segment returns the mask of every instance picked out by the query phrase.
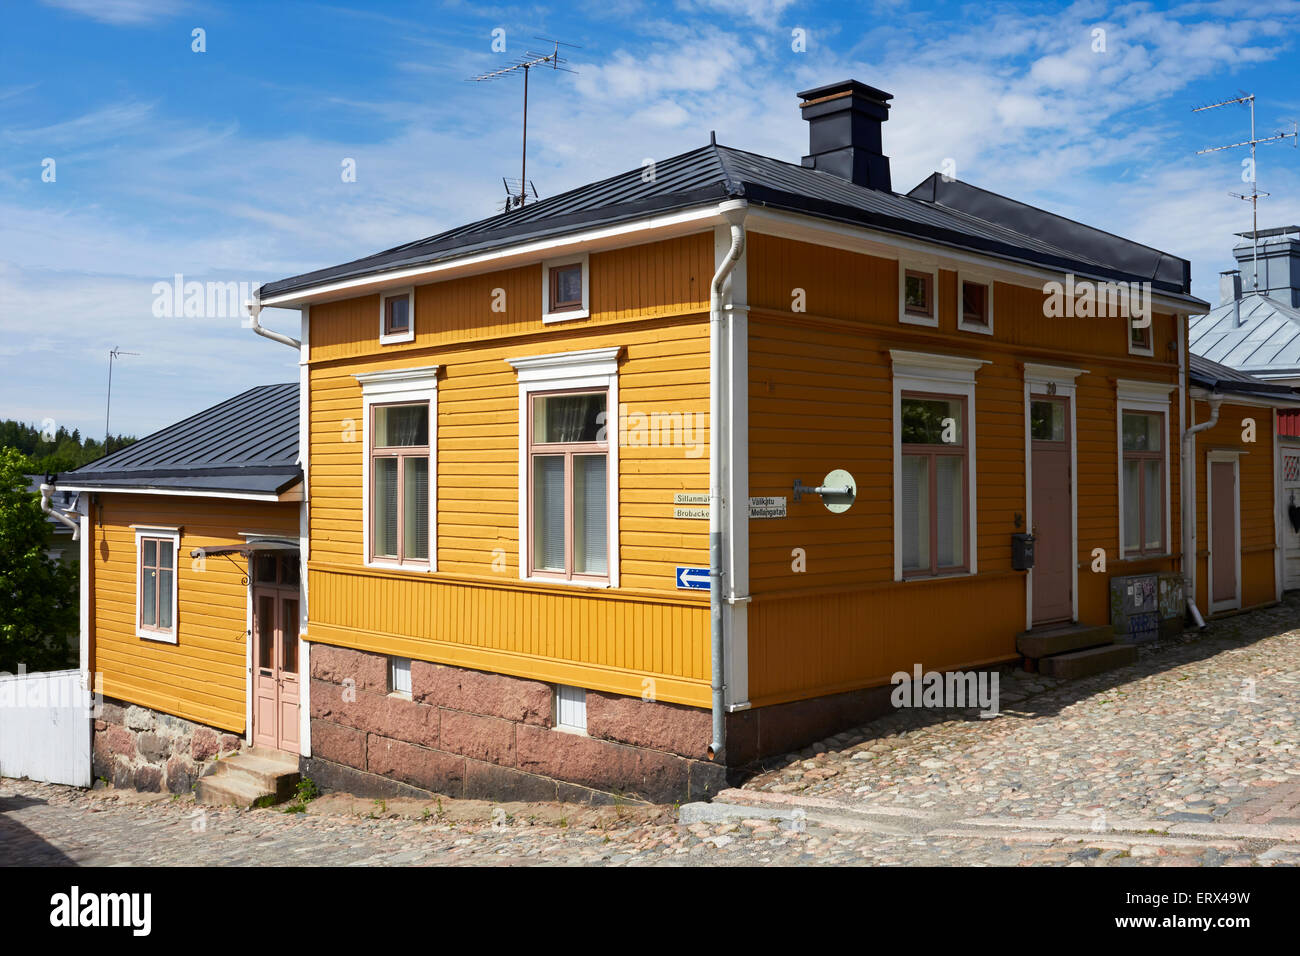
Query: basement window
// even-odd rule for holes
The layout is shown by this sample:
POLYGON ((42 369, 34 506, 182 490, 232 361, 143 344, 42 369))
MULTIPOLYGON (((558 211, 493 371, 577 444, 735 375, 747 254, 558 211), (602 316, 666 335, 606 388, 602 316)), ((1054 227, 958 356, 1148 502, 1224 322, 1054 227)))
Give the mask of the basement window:
POLYGON ((393 344, 414 341, 414 295, 413 288, 407 288, 390 293, 382 294, 380 298, 380 344, 393 344))
POLYGON ((586 702, 586 689, 564 685, 556 685, 554 692, 554 721, 557 729, 573 732, 586 733, 587 727, 586 702))
POLYGON ((543 262, 543 321, 547 323, 589 317, 589 301, 588 258, 585 254, 580 256, 543 262))
POLYGON ((388 693, 404 697, 409 699, 412 695, 411 668, 411 663, 410 659, 395 657, 388 657, 388 693))
POLYGON ((960 329, 987 334, 991 334, 993 330, 993 291, 992 282, 959 275, 958 283, 960 292, 958 324, 960 329))
POLYGON ((906 323, 934 327, 938 326, 937 303, 937 268, 910 265, 900 262, 900 321, 906 323))

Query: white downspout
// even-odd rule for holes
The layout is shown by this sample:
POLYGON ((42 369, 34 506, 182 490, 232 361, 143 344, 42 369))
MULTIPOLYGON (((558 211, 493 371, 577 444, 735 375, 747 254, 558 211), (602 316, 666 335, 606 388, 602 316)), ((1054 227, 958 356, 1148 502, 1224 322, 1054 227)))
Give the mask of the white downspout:
POLYGON ((55 489, 53 485, 43 482, 40 486, 40 494, 41 498, 40 507, 43 512, 73 530, 72 541, 79 541, 81 532, 80 522, 74 521, 62 512, 54 508, 50 499, 55 489))
POLYGON ((723 437, 723 400, 728 363, 724 362, 722 325, 724 320, 722 288, 744 251, 745 243, 744 221, 748 204, 738 199, 721 203, 719 210, 730 224, 731 246, 717 269, 711 283, 710 312, 710 409, 709 524, 712 722, 712 741, 707 753, 712 760, 725 761, 725 687, 722 578, 723 573, 722 528, 723 497, 722 492, 723 459, 728 446, 723 437))
MULTIPOLYGON (((1212 393, 1202 395, 1210 404, 1210 417, 1207 421, 1187 427, 1182 434, 1181 485, 1180 502, 1182 511, 1183 547, 1182 559, 1186 606, 1196 627, 1204 628, 1206 624, 1195 603, 1196 553, 1195 458, 1196 434, 1214 427, 1218 422, 1223 396, 1212 393)), ((1194 392, 1186 408, 1188 422, 1194 418, 1194 404, 1198 397, 1194 392)))
POLYGON ((259 322, 259 317, 262 306, 260 300, 261 285, 253 290, 253 297, 245 303, 245 307, 249 314, 252 330, 259 335, 301 351, 302 343, 298 340, 284 334, 272 331, 261 326, 259 322))

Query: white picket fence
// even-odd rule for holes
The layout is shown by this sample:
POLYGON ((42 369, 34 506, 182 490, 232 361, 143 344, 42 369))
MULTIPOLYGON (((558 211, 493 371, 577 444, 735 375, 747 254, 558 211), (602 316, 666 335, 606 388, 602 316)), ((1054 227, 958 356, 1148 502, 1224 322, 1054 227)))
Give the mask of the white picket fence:
POLYGON ((92 697, 80 670, 58 671, 0 675, 0 777, 21 778, 86 787, 91 784, 92 697))

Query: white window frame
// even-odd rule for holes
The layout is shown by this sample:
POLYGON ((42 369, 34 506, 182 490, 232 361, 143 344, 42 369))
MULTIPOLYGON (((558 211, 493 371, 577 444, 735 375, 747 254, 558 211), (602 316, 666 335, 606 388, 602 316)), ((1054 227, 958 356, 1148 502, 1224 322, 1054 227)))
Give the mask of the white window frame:
POLYGON ((899 260, 899 323, 935 328, 939 326, 939 269, 937 264, 899 260), (906 276, 908 272, 926 273, 931 279, 931 316, 927 317, 911 314, 906 311, 906 276))
POLYGON ((956 316, 958 330, 992 335, 994 327, 994 278, 983 273, 959 270, 957 275, 956 316), (986 286, 987 292, 986 300, 988 321, 986 326, 964 321, 963 294, 963 286, 967 282, 986 286))
POLYGON ((1211 613, 1242 608, 1244 585, 1241 566, 1242 549, 1241 524, 1242 494, 1240 456, 1249 453, 1244 450, 1216 449, 1206 451, 1206 548, 1207 554, 1206 603, 1211 613), (1236 594, 1232 600, 1215 602, 1213 595, 1215 558, 1213 544, 1214 539, 1213 476, 1212 463, 1232 462, 1236 494, 1234 508, 1234 516, 1236 547, 1233 559, 1236 588, 1236 594))
POLYGON ((136 637, 174 645, 178 644, 178 600, 181 558, 180 549, 180 528, 175 526, 158 526, 132 525, 135 535, 135 575, 136 583, 134 619, 136 637), (142 582, 141 577, 142 541, 146 538, 171 540, 174 558, 171 604, 171 628, 167 630, 145 628, 142 623, 141 612, 142 582))
POLYGON ((619 586, 619 443, 618 358, 623 346, 505 359, 516 370, 519 387, 518 412, 519 451, 518 482, 518 560, 520 580, 564 586, 596 588, 615 588, 619 586), (607 396, 605 429, 608 441, 608 529, 607 533, 608 583, 529 576, 528 489, 528 440, 529 404, 533 393, 571 389, 605 389, 607 396))
POLYGON ((408 700, 412 699, 411 668, 412 659, 394 656, 388 656, 388 694, 408 700), (398 676, 404 674, 404 687, 399 687, 398 676))
POLYGON ((584 688, 568 685, 556 684, 553 690, 553 726, 558 731, 583 735, 587 735, 587 692, 584 688), (561 717, 566 706, 581 713, 581 724, 563 722, 561 717))
POLYGON ((978 478, 976 436, 976 398, 975 375, 982 366, 990 364, 989 360, 891 349, 892 373, 894 554, 894 581, 905 581, 902 565, 902 478, 901 397, 904 392, 928 392, 965 397, 967 420, 964 424, 968 448, 968 499, 967 503, 969 567, 965 570, 934 575, 908 576, 906 581, 921 581, 972 576, 978 572, 978 545, 977 526, 978 478))
MULTIPOLYGON (((1036 398, 1065 398, 1069 403, 1071 527, 1072 620, 1079 621, 1078 518, 1078 483, 1077 377, 1089 373, 1083 369, 1025 362, 1024 367, 1025 503, 1026 529, 1032 533, 1034 526, 1033 499, 1033 472, 1032 401, 1036 398)), ((1028 571, 1026 594, 1026 630, 1033 629, 1033 568, 1028 571)))
POLYGON ((1155 317, 1152 313, 1149 317, 1149 323, 1146 327, 1148 343, 1146 347, 1137 346, 1133 343, 1132 336, 1134 318, 1130 316, 1126 318, 1125 331, 1128 338, 1127 344, 1128 354, 1137 356, 1154 357, 1154 335, 1155 317))
POLYGON ((585 253, 546 260, 542 264, 542 317, 544 323, 549 324, 572 320, 588 318, 590 314, 589 281, 589 255, 585 253), (552 312, 550 297, 550 273, 551 269, 580 263, 581 271, 582 299, 580 308, 552 312))
POLYGON ((1120 560, 1156 560, 1172 557, 1171 488, 1172 457, 1170 433, 1179 434, 1182 429, 1174 430, 1171 412, 1170 395, 1178 385, 1169 383, 1119 379, 1116 385, 1117 402, 1116 407, 1117 465, 1117 552, 1120 560), (1163 415, 1165 426, 1162 443, 1164 482, 1164 538, 1162 550, 1156 554, 1139 554, 1129 557, 1124 550, 1123 429, 1123 416, 1126 411, 1140 413, 1157 413, 1163 415))
POLYGON ((363 527, 362 556, 365 567, 388 569, 417 574, 434 573, 437 569, 437 522, 438 512, 437 489, 437 378, 441 366, 434 366, 359 373, 353 376, 363 388, 362 459, 362 495, 363 527), (371 498, 371 448, 374 405, 429 403, 429 563, 427 567, 401 563, 372 556, 372 541, 370 532, 371 498))
POLYGON ((379 322, 379 344, 384 345, 407 343, 414 341, 416 319, 414 286, 409 286, 404 288, 380 293, 379 322), (408 328, 406 332, 390 334, 386 333, 386 304, 389 299, 406 297, 408 301, 408 328))

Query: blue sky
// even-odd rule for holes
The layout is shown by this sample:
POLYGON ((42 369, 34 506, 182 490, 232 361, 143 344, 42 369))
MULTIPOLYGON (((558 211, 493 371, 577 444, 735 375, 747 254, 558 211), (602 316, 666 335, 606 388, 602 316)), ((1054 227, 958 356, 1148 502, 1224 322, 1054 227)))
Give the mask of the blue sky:
MULTIPOLYGON (((5 4, 0 59, 0 417, 54 421, 96 435, 102 432, 108 349, 141 352, 121 360, 114 373, 113 430, 142 435, 258 383, 296 379, 295 353, 244 330, 237 319, 155 318, 153 285, 181 272, 187 280, 259 283, 348 260, 494 213, 502 194, 500 176, 517 176, 520 84, 466 82, 553 36, 581 46, 568 52, 577 74, 535 75, 530 88, 529 173, 543 196, 702 145, 714 129, 720 142, 797 162, 808 144, 794 92, 850 76, 895 94, 884 138, 896 189, 904 191, 952 158, 959 178, 1190 258, 1196 294, 1217 302, 1217 271, 1231 266, 1232 233, 1249 228, 1249 206, 1227 194, 1241 189, 1241 150, 1197 157, 1197 148, 1245 139, 1250 118, 1242 107, 1192 114, 1194 106, 1254 91, 1261 134, 1300 119, 1300 0, 1181 3, 815 3, 790 0, 587 0, 550 6, 417 2, 367 5, 157 0, 52 0, 5 4), (205 30, 206 52, 192 52, 194 28, 205 30), (506 53, 490 49, 496 28, 505 30, 506 53), (356 182, 343 182, 341 163, 356 161, 356 182), (808 36, 805 52, 791 49, 796 27, 808 36), (55 181, 41 179, 46 158, 55 160, 55 181), (1105 51, 1093 51, 1095 29, 1105 30, 1105 51)), ((1261 226, 1300 222, 1300 151, 1276 143, 1260 150, 1261 226)), ((292 332, 298 314, 268 309, 263 323, 292 332)))

